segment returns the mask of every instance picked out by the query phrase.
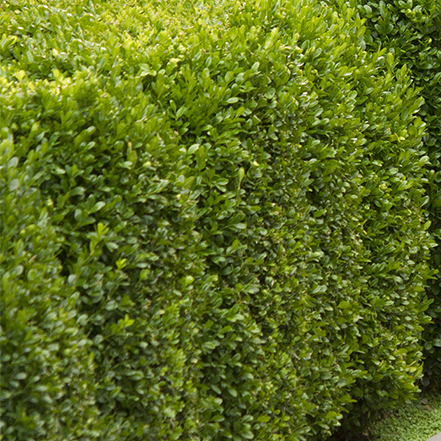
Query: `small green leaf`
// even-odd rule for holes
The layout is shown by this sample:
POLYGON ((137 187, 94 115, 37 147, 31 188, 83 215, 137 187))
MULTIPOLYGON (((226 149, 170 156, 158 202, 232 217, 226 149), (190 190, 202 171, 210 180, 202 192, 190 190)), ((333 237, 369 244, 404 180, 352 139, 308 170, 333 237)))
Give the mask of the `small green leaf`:
POLYGON ((201 144, 193 144, 193 145, 189 147, 188 152, 188 154, 192 154, 196 152, 199 149, 200 145, 201 144))
POLYGON ((321 379, 323 380, 327 380, 332 378, 332 374, 329 372, 325 372, 321 375, 321 379))
POLYGON ((346 378, 342 378, 337 382, 337 386, 339 387, 343 387, 347 385, 347 380, 346 378))
POLYGON ((338 308, 343 309, 347 309, 351 307, 351 303, 345 300, 343 300, 338 304, 338 308))
POLYGON ((271 420, 270 416, 266 415, 263 415, 259 416, 257 420, 259 422, 266 423, 271 420))
POLYGON ((118 303, 116 301, 112 300, 110 301, 106 304, 105 309, 110 311, 116 309, 118 307, 118 303))
POLYGON ((15 74, 14 74, 16 78, 20 81, 22 81, 26 76, 26 72, 23 70, 19 70, 21 71, 15 72, 15 74))
POLYGON ((240 167, 238 171, 239 187, 245 175, 245 171, 243 167, 240 167))
POLYGON ((106 204, 105 202, 100 201, 95 204, 90 211, 90 215, 91 214, 95 213, 103 208, 106 204))
POLYGON ((18 179, 13 179, 10 183, 9 185, 9 189, 11 192, 16 190, 19 186, 19 181, 18 179))
POLYGON ((237 97, 232 97, 228 99, 227 98, 227 103, 230 104, 231 104, 235 103, 239 101, 239 98, 237 97))
POLYGON ((234 397, 237 397, 238 395, 237 391, 235 391, 237 390, 231 387, 228 387, 227 389, 230 394, 234 397))

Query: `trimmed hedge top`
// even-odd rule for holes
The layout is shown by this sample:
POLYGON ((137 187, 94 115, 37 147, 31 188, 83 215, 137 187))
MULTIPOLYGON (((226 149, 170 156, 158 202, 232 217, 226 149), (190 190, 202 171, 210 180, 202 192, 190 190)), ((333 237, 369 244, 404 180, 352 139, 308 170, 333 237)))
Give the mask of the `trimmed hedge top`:
MULTIPOLYGON (((411 398, 421 375, 419 335, 427 318, 424 286, 431 273, 426 262, 432 243, 423 211, 426 157, 420 144, 425 125, 415 114, 421 105, 405 67, 393 73, 393 56, 363 51, 365 27, 352 9, 345 7, 338 13, 315 2, 261 1, 207 3, 138 1, 132 4, 61 0, 53 2, 12 1, 2 8, 0 52, 1 199, 11 198, 34 214, 26 222, 20 213, 2 226, 2 252, 14 259, 17 247, 30 244, 37 233, 27 227, 40 222, 45 238, 33 264, 54 275, 46 285, 54 300, 41 292, 39 303, 29 307, 26 295, 1 300, 2 337, 10 342, 1 361, 2 403, 13 397, 1 417, 11 439, 63 439, 198 440, 297 440, 329 434, 355 400, 362 411, 380 409, 411 398), (40 429, 25 425, 19 414, 31 404, 16 391, 7 357, 16 358, 21 336, 14 330, 19 317, 11 313, 16 303, 24 310, 64 307, 63 318, 81 339, 59 368, 60 349, 54 349, 54 376, 46 380, 74 395, 76 384, 83 384, 88 412, 101 412, 91 433, 81 422, 81 408, 66 406, 61 392, 53 396, 54 422, 39 407, 33 410, 40 429), (76 372, 70 381, 61 380, 65 372, 76 372), (82 348, 89 348, 94 358, 84 357, 82 348)), ((37 314, 20 332, 39 332, 42 346, 54 344, 45 320, 37 314)), ((11 268, 1 265, 1 278, 25 291, 33 278, 14 282, 11 276, 21 261, 11 260, 11 268)))

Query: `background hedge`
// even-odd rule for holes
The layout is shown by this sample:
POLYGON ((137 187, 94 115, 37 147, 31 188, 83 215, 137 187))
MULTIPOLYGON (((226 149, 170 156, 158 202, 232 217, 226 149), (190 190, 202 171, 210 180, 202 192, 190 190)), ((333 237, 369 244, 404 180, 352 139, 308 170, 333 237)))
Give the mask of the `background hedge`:
MULTIPOLYGON (((42 407, 34 408, 35 418, 47 425, 51 437, 147 440, 304 439, 328 435, 355 400, 359 405, 351 414, 381 409, 412 398, 422 371, 420 337, 428 303, 423 289, 431 274, 427 261, 432 242, 423 210, 427 157, 421 141, 425 126, 416 114, 421 104, 405 66, 396 73, 394 59, 383 50, 365 52, 365 28, 353 9, 342 6, 338 12, 317 2, 261 1, 207 3, 138 1, 127 5, 117 1, 12 1, 3 7, 1 18, 0 125, 6 139, 2 152, 3 199, 21 187, 36 200, 16 199, 33 213, 28 225, 41 222, 41 271, 53 271, 47 286, 54 300, 41 293, 41 302, 32 307, 26 294, 13 300, 22 310, 63 307, 78 344, 67 363, 78 364, 71 381, 64 381, 62 365, 49 380, 71 397, 80 386, 92 428, 90 434, 76 432, 72 426, 84 427, 79 406, 65 407, 49 421, 42 407), (94 360, 83 354, 90 349, 94 360)), ((12 330, 20 318, 12 313, 14 306, 2 297, 2 337, 11 343, 2 347, 2 370, 6 392, 16 387, 8 359, 22 340, 12 330)), ((11 413, 1 417, 18 439, 48 439, 11 413)), ((3 225, 11 240, 2 242, 2 256, 14 241, 35 241, 36 233, 13 225, 23 217, 17 210, 17 219, 3 225)), ((22 332, 37 329, 49 346, 55 338, 45 330, 48 316, 35 315, 22 332)), ((2 277, 17 289, 43 291, 30 280, 10 280, 2 262, 2 277)), ((31 407, 22 394, 1 398, 19 409, 31 407)), ((47 372, 37 363, 34 375, 47 372)))

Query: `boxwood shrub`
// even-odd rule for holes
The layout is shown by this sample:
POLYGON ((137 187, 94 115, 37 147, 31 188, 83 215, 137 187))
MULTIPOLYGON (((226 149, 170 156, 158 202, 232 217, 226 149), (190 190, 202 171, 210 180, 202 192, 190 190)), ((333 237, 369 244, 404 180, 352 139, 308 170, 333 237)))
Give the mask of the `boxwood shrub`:
MULTIPOLYGON (((54 275, 44 285, 55 292, 53 301, 43 294, 37 308, 64 309, 75 346, 72 358, 84 394, 92 394, 80 404, 99 414, 85 420, 107 422, 94 428, 100 439, 137 440, 243 440, 299 440, 328 435, 355 400, 362 410, 388 407, 412 397, 421 374, 420 332, 427 319, 424 286, 431 273, 426 262, 432 243, 422 208, 427 199, 423 187, 428 159, 422 147, 423 121, 415 115, 421 105, 405 65, 396 73, 393 58, 384 51, 365 52, 365 28, 353 9, 343 6, 339 12, 312 1, 181 2, 49 1, 12 0, 2 8, 0 54, 0 128, 9 140, 1 154, 24 176, 32 176, 32 198, 19 200, 47 230, 37 242, 45 257, 39 268, 54 275)), ((40 407, 33 410, 41 424, 81 425, 82 408, 74 405, 61 408, 73 417, 65 424, 62 413, 49 417, 40 407)), ((36 240, 34 233, 11 223, 10 243, 36 240)), ((44 329, 53 316, 40 313, 32 323, 22 324, 23 332, 44 329)), ((49 439, 16 419, 14 429, 36 439, 49 439)), ((21 341, 14 333, 2 350, 6 358, 21 341)), ((16 289, 31 289, 32 280, 5 279, 16 289)), ((9 403, 27 411, 31 404, 17 394, 9 403)), ((33 310, 25 293, 13 301, 24 310, 33 310)), ((51 380, 61 388, 64 372, 59 368, 51 380)), ((35 375, 47 375, 44 366, 34 363, 35 375)), ((6 367, 5 385, 15 381, 6 367)), ((9 315, 15 306, 7 302, 3 310, 9 315)), ((80 439, 82 434, 71 429, 68 436, 80 439)), ((23 363, 33 362, 26 352, 23 363)))
MULTIPOLYGON (((379 47, 384 47, 394 55, 394 62, 396 71, 406 64, 413 82, 420 90, 420 94, 425 100, 418 114, 427 126, 423 139, 424 148, 429 156, 431 164, 426 187, 430 199, 425 207, 429 211, 432 224, 429 230, 435 237, 438 245, 432 252, 432 267, 439 270, 441 262, 439 246, 440 242, 441 192, 440 187, 441 117, 441 6, 441 0, 416 0, 412 1, 390 0, 350 0, 350 5, 356 9, 361 17, 367 21, 366 41, 367 49, 376 51, 379 47)), ((425 365, 425 377, 422 383, 427 386, 431 380, 441 380, 441 317, 440 272, 437 277, 429 286, 428 293, 433 302, 428 311, 433 321, 426 326, 423 334, 425 365)), ((331 0, 334 7, 339 7, 343 2, 331 0)))
POLYGON ((62 238, 51 224, 52 206, 48 204, 35 184, 41 171, 37 171, 35 166, 37 153, 31 151, 24 157, 23 143, 14 144, 13 138, 7 127, 1 129, 0 154, 0 167, 1 173, 0 188, 1 202, 0 209, 1 285, 0 308, 1 331, 0 380, 0 439, 9 440, 47 439, 54 440, 83 440, 100 439, 104 428, 97 419, 99 414, 95 402, 95 396, 92 354, 88 352, 90 342, 83 333, 81 323, 88 319, 84 314, 79 316, 76 307, 76 300, 79 294, 69 282, 60 274, 61 265, 56 257, 61 246, 62 238))

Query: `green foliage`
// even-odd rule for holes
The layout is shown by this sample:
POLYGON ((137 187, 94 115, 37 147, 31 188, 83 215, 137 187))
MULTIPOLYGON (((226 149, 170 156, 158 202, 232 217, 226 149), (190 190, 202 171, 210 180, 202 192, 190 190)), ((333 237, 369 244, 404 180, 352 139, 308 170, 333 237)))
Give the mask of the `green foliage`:
POLYGON ((55 257, 61 246, 61 239, 51 224, 51 205, 45 201, 35 184, 42 173, 36 171, 37 156, 36 152, 29 152, 26 158, 20 155, 20 147, 14 144, 11 133, 3 126, 0 136, 0 197, 2 202, 0 206, 0 259, 1 293, 0 302, 1 344, 0 367, 0 439, 13 440, 45 439, 56 440, 83 440, 100 439, 102 426, 95 420, 98 415, 94 397, 92 357, 88 354, 89 342, 82 332, 81 323, 86 320, 86 315, 78 316, 75 304, 78 294, 70 282, 60 275, 61 264, 55 257))
MULTIPOLYGON (((16 159, 17 173, 30 174, 37 199, 32 214, 47 219, 47 230, 39 244, 48 254, 41 271, 57 266, 51 282, 57 291, 53 301, 42 295, 38 308, 64 308, 85 345, 75 345, 79 376, 87 379, 82 391, 92 391, 89 408, 110 420, 98 438, 129 440, 299 440, 328 434, 356 399, 362 410, 381 409, 411 398, 421 375, 419 337, 427 318, 424 285, 430 274, 426 259, 432 246, 422 208, 426 200, 423 187, 427 158, 420 142, 426 125, 415 115, 421 104, 405 66, 396 73, 393 59, 383 51, 364 52, 364 26, 353 10, 345 7, 338 13, 315 2, 261 1, 207 3, 144 1, 132 2, 12 1, 3 7, 0 27, 0 127, 10 138, 2 156, 16 159), (93 369, 81 351, 88 346, 94 355, 93 369), (377 74, 382 66, 388 71, 384 76, 377 74)), ((47 439, 49 435, 35 434, 17 423, 30 438, 47 439)), ((26 311, 30 300, 17 296, 16 303, 26 311)), ((20 239, 21 225, 4 246, 20 239)), ((48 314, 31 326, 43 329, 48 314)), ((28 407, 18 396, 11 403, 28 407)), ((22 198, 16 204, 33 205, 22 198)), ((61 372, 50 381, 62 381, 61 372)), ((10 179, 3 186, 12 191, 10 179)), ((73 430, 70 438, 81 439, 73 430)))
MULTIPOLYGON (((379 47, 387 48, 394 58, 394 69, 399 69, 406 64, 413 82, 420 90, 420 94, 425 100, 418 114, 427 126, 424 137, 424 148, 429 156, 431 165, 426 186, 430 198, 426 207, 429 211, 432 224, 430 230, 436 239, 438 246, 432 253, 432 267, 439 269, 441 265, 441 250, 439 246, 441 242, 440 228, 441 210, 441 192, 440 188, 441 176, 441 65, 441 0, 411 0, 407 1, 397 0, 352 0, 347 3, 358 10, 360 17, 366 20, 367 29, 366 38, 367 49, 376 51, 379 47)), ((428 311, 434 322, 426 325, 423 337, 426 361, 424 385, 428 384, 430 378, 441 375, 441 298, 440 294, 441 272, 427 290, 433 302, 428 311)), ((339 6, 344 2, 331 0, 327 2, 339 6)))

